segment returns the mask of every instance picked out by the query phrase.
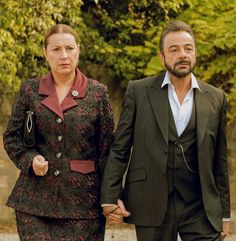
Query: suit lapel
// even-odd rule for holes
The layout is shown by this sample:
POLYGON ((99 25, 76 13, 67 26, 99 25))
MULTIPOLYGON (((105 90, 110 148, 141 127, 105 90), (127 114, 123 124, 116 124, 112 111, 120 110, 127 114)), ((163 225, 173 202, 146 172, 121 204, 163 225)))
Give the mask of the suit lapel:
POLYGON ((200 148, 207 126, 210 109, 210 100, 208 94, 208 92, 204 86, 199 81, 199 85, 201 90, 200 92, 197 88, 195 91, 196 112, 197 114, 197 137, 198 149, 200 148))
POLYGON ((155 117, 157 121, 165 141, 168 146, 168 90, 167 86, 161 88, 163 77, 156 79, 154 79, 153 84, 152 86, 148 87, 147 88, 148 95, 151 106, 155 117))
MULTIPOLYGON (((167 86, 160 88, 164 78, 164 75, 159 78, 154 79, 153 84, 149 87, 147 89, 149 100, 155 117, 157 121, 165 141, 168 145, 168 90, 167 86)), ((198 149, 202 142, 207 126, 208 119, 209 115, 210 105, 210 101, 207 88, 203 83, 199 82, 200 91, 196 88, 195 93, 196 110, 197 116, 197 135, 198 149)))

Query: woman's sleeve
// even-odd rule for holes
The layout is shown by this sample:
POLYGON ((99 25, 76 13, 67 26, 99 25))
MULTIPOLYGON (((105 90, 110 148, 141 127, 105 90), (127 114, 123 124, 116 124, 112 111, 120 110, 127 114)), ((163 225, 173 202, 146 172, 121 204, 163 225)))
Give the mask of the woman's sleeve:
POLYGON ((108 96, 108 92, 106 87, 104 87, 104 91, 100 104, 100 127, 99 148, 99 168, 101 173, 103 172, 104 166, 109 154, 110 147, 114 137, 114 132, 113 134, 114 128, 114 122, 112 109, 110 101, 108 96))
POLYGON ((23 174, 29 174, 32 162, 34 156, 38 155, 37 151, 33 148, 28 148, 23 145, 23 137, 24 123, 29 104, 29 100, 26 93, 26 84, 23 84, 18 93, 12 108, 12 111, 9 119, 7 128, 3 135, 3 141, 4 147, 9 157, 14 163, 18 169, 20 169, 23 174))

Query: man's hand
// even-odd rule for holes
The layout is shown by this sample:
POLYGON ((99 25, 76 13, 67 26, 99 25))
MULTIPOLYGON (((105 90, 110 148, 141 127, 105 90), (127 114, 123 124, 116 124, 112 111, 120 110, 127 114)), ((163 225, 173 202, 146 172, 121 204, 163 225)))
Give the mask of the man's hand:
POLYGON ((223 221, 223 231, 221 233, 221 240, 224 240, 225 238, 229 233, 230 229, 230 221, 223 221))
POLYGON ((131 215, 125 208, 125 207, 122 201, 118 199, 117 205, 113 204, 114 205, 104 206, 103 209, 103 214, 105 215, 107 219, 110 223, 114 223, 119 224, 123 222, 123 217, 127 217, 131 215))

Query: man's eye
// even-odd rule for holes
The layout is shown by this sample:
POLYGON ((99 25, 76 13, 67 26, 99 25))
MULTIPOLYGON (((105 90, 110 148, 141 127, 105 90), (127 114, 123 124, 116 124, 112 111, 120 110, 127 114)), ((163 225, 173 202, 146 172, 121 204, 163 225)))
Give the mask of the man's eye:
POLYGON ((190 47, 186 49, 186 50, 190 52, 191 51, 194 49, 190 47))

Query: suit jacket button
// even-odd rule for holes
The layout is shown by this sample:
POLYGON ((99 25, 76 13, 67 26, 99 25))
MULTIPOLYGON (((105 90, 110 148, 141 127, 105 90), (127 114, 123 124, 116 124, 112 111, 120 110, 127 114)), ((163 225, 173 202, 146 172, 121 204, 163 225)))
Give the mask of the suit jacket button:
POLYGON ((63 123, 62 122, 62 120, 59 116, 57 119, 56 117, 56 122, 59 124, 63 123))
POLYGON ((60 175, 60 171, 59 170, 55 170, 54 173, 55 176, 59 176, 60 175))
POLYGON ((57 152, 59 153, 56 153, 56 156, 59 160, 62 156, 62 153, 61 152, 57 152))
POLYGON ((63 140, 63 136, 62 135, 58 135, 57 137, 57 141, 61 142, 63 140))

